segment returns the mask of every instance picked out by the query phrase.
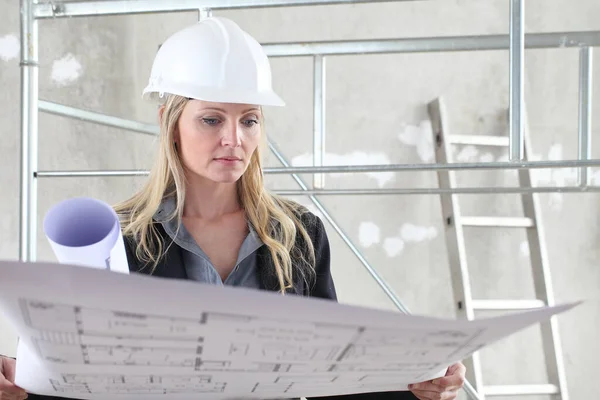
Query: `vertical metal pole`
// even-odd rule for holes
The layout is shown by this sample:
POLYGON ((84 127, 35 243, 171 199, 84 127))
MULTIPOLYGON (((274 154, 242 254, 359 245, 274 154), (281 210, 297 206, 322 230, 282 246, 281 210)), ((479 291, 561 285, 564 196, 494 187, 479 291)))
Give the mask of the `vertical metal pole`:
MULTIPOLYGON (((592 139, 591 135, 592 123, 592 97, 593 79, 592 75, 593 59, 593 49, 589 47, 583 47, 580 51, 579 99, 579 137, 578 156, 579 160, 587 160, 591 159, 591 143, 592 139)), ((587 167, 581 167, 578 171, 578 184, 583 187, 590 184, 587 167)))
POLYGON ((19 260, 24 261, 35 261, 36 255, 37 227, 37 182, 34 174, 37 170, 37 164, 38 110, 38 23, 33 16, 34 0, 20 0, 21 14, 21 60, 20 64, 21 70, 21 174, 20 178, 21 190, 20 215, 19 260))
POLYGON ((524 0, 510 0, 510 39, 509 60, 510 64, 509 79, 509 116, 510 120, 509 133, 509 161, 523 161, 524 153, 523 120, 524 110, 524 4, 524 0))
MULTIPOLYGON (((325 95, 326 69, 325 58, 319 54, 314 57, 314 113, 313 122, 314 126, 313 131, 313 166, 323 166, 325 149, 325 138, 326 140, 325 123, 326 106, 325 95)), ((325 189, 325 174, 313 174, 313 187, 316 189, 325 189)))
POLYGON ((212 10, 207 8, 201 8, 200 10, 199 8, 198 19, 200 21, 207 18, 208 18, 212 16, 212 10))

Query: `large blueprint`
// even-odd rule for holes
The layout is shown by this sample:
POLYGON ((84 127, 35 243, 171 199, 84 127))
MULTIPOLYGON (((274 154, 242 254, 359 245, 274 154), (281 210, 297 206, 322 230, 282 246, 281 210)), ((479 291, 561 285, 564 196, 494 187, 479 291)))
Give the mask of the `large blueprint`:
POLYGON ((407 384, 443 375, 448 366, 499 339, 565 311, 574 305, 559 306, 469 322, 412 316, 339 304, 325 300, 303 298, 247 289, 214 286, 197 283, 62 264, 0 262, 0 309, 13 325, 20 337, 15 383, 31 392, 84 399, 177 399, 288 398, 407 389, 407 384))

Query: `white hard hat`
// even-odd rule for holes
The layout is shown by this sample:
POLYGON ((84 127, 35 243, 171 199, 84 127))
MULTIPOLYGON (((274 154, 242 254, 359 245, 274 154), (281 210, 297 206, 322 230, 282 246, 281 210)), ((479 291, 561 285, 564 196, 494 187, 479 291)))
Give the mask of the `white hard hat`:
POLYGON ((272 89, 271 70, 268 58, 260 44, 231 20, 220 17, 210 17, 177 32, 168 38, 162 45, 156 55, 147 87, 142 91, 145 98, 154 97, 163 98, 167 93, 212 102, 236 103, 281 106, 286 104, 272 89))

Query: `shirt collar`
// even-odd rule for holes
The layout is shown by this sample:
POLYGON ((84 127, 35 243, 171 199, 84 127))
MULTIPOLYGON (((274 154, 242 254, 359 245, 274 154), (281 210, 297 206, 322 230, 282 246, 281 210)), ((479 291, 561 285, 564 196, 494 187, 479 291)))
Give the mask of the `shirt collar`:
MULTIPOLYGON (((177 204, 175 196, 172 195, 164 197, 154 215, 153 218, 156 222, 163 224, 163 226, 168 227, 171 232, 176 232, 179 224, 179 222, 174 214, 176 210, 177 204)), ((260 247, 263 243, 258 234, 255 230, 252 224, 248 221, 249 235, 252 238, 251 242, 260 247)))
POLYGON ((176 218, 173 214, 175 211, 177 206, 175 196, 167 196, 162 199, 160 204, 153 217, 156 222, 163 223, 176 218))

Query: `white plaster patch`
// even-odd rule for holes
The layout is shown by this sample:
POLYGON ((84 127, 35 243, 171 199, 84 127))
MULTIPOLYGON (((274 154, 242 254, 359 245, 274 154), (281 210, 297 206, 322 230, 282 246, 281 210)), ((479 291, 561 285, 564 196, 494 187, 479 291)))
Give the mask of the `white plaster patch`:
POLYGON ((589 172, 591 172, 590 180, 592 185, 600 185, 600 169, 594 171, 593 169, 589 172))
POLYGON ((479 160, 480 162, 489 163, 494 161, 494 157, 492 153, 491 152, 487 152, 481 155, 479 160))
POLYGON ((530 256, 530 252, 529 245, 527 241, 523 241, 520 245, 520 251, 521 255, 525 257, 529 257, 530 256))
MULTIPOLYGON (((557 185, 561 186, 570 185, 575 183, 577 179, 577 169, 573 168, 561 168, 552 170, 551 180, 557 185)), ((550 149, 548 155, 548 159, 555 161, 563 159, 562 150, 562 144, 554 144, 550 149)))
POLYGON ((433 144, 433 137, 431 121, 425 120, 418 125, 404 125, 403 130, 398 136, 399 140, 404 144, 416 147, 419 158, 424 162, 433 162, 435 155, 433 144))
POLYGON ((559 47, 561 48, 565 48, 569 42, 567 36, 561 36, 559 42, 559 47))
POLYGON ((5 61, 8 61, 18 57, 20 52, 20 42, 17 36, 13 34, 9 34, 2 37, 0 37, 0 58, 5 61))
MULTIPOLYGON (((534 170, 532 175, 536 186, 565 186, 575 184, 577 180, 577 170, 573 168, 543 168, 534 170)), ((561 211, 563 204, 563 194, 555 192, 548 195, 548 204, 551 209, 555 211, 561 211)), ((558 161, 563 159, 563 149, 561 144, 554 144, 549 148, 547 159, 551 161, 558 161)), ((531 158, 532 161, 538 161, 542 159, 541 155, 535 154, 531 158)))
POLYGON ((454 160, 456 159, 456 155, 458 151, 458 145, 452 144, 450 144, 450 157, 453 161, 454 160))
POLYGON ((562 145, 560 144, 553 144, 549 150, 548 155, 548 159, 551 160, 560 160, 562 157, 562 145))
POLYGON ((407 242, 422 242, 428 240, 434 239, 438 233, 436 227, 429 227, 419 226, 409 223, 405 223, 407 224, 403 224, 400 230, 400 235, 403 240, 407 242))
MULTIPOLYGON (((373 165, 390 164, 389 158, 383 153, 368 153, 357 151, 347 154, 324 153, 324 157, 323 164, 327 166, 354 165, 373 165)), ((364 174, 375 180, 380 188, 392 180, 394 176, 394 172, 370 172, 364 174)), ((292 166, 313 166, 313 157, 312 153, 306 153, 292 158, 292 166)), ((351 174, 327 174, 326 177, 338 178, 344 176, 348 177, 351 174)))
POLYGON ((478 148, 472 145, 460 146, 460 151, 457 145, 451 145, 451 158, 457 162, 477 162, 477 161, 485 163, 494 162, 495 159, 493 154, 490 151, 480 154, 478 148))
POLYGON ((479 153, 478 149, 475 146, 471 145, 467 145, 463 147, 462 148, 456 157, 456 161, 461 162, 473 162, 477 160, 479 153))
POLYGON ((436 227, 429 227, 419 226, 409 223, 404 223, 400 229, 399 236, 386 238, 383 243, 384 249, 389 257, 394 257, 401 253, 405 247, 405 243, 414 242, 423 242, 437 237, 438 233, 436 227))
MULTIPOLYGON (((546 186, 559 187, 576 184, 577 179, 577 169, 573 168, 534 168, 531 173, 534 186, 546 186)), ((548 194, 548 204, 550 208, 555 211, 561 211, 563 204, 563 193, 554 192, 548 194)), ((558 161, 563 159, 563 149, 561 144, 554 144, 548 149, 547 160, 552 161, 558 161)), ((544 159, 540 154, 533 153, 529 157, 529 161, 540 161, 544 159)), ((498 161, 508 162, 508 156, 504 153, 498 161)), ((508 170, 516 172, 518 170, 508 170)))
POLYGON ((78 60, 75 58, 73 54, 69 53, 59 60, 55 60, 52 67, 51 78, 53 82, 60 86, 64 86, 76 81, 81 75, 82 67, 78 60))
POLYGON ((375 244, 380 242, 380 229, 377 225, 372 222, 362 222, 359 227, 359 240, 362 246, 369 247, 375 244))
POLYGON ((401 238, 395 237, 385 238, 383 245, 384 249, 389 258, 395 257, 399 255, 403 251, 404 247, 404 242, 401 238))
MULTIPOLYGON (((547 168, 535 170, 535 181, 541 185, 550 185, 563 186, 575 183, 577 178, 577 170, 573 168, 557 168, 555 169, 547 168)), ((555 144, 549 149, 547 159, 551 161, 558 161, 563 159, 562 150, 562 144, 555 144)), ((538 161, 543 160, 541 156, 535 154, 530 158, 534 161, 538 161)))
POLYGON ((554 211, 558 211, 562 210, 563 202, 563 197, 562 193, 558 193, 554 192, 555 193, 550 193, 548 204, 550 208, 554 211))

